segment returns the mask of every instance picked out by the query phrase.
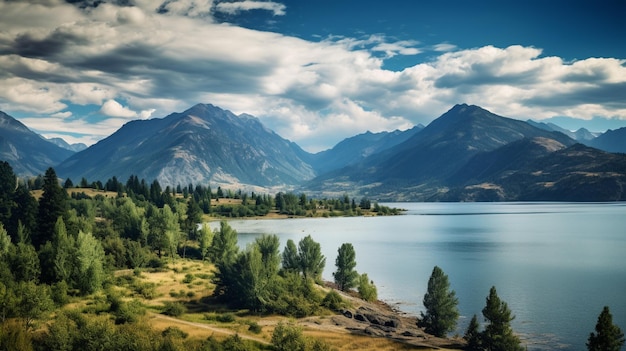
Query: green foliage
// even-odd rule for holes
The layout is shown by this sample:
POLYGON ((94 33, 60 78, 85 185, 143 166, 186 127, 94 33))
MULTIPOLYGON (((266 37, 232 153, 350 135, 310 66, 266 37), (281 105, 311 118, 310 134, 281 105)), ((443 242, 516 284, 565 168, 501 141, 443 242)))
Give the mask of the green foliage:
POLYGON ((377 289, 372 280, 371 281, 366 273, 364 273, 359 276, 359 283, 357 288, 358 292, 362 299, 369 301, 373 301, 377 300, 377 289))
POLYGON ((338 293, 334 290, 330 290, 326 295, 322 301, 322 306, 323 306, 334 311, 336 311, 346 307, 346 303, 342 298, 339 293, 338 293))
POLYGON ((598 318, 595 328, 595 332, 590 333, 586 346, 589 351, 619 351, 625 343, 624 333, 622 331, 617 325, 613 324, 612 316, 608 306, 604 306, 602 311, 598 318))
POLYGON ((50 297, 50 288, 46 285, 38 285, 31 281, 27 282, 20 282, 15 289, 15 301, 14 310, 15 316, 22 319, 27 326, 31 326, 34 320, 40 318, 53 309, 53 303, 50 297))
POLYGON ((88 233, 79 232, 76 241, 76 250, 74 270, 75 273, 74 280, 75 287, 83 294, 90 294, 100 289, 105 278, 104 265, 104 252, 100 243, 92 234, 88 233))
POLYGON ((260 334, 262 331, 262 326, 261 326, 256 322, 253 321, 249 323, 249 327, 248 330, 253 333, 256 334, 260 334))
POLYGON ((440 337, 445 337, 447 333, 454 330, 459 316, 458 306, 458 299, 456 298, 454 290, 450 290, 450 284, 447 276, 440 267, 435 266, 429 279, 427 292, 423 298, 423 302, 426 312, 421 312, 421 318, 418 322, 418 326, 424 328, 427 333, 440 337))
POLYGON ((24 282, 27 281, 38 281, 41 271, 39 258, 33 245, 23 243, 19 243, 13 246, 13 251, 9 261, 12 274, 16 281, 24 282))
POLYGON ((317 282, 321 282, 321 278, 325 265, 326 259, 321 253, 321 248, 320 244, 314 241, 309 234, 298 243, 298 261, 300 266, 300 270, 305 279, 311 278, 317 282))
POLYGON ((15 202, 13 200, 13 195, 17 184, 17 180, 12 168, 7 161, 0 161, 0 222, 4 225, 8 224, 9 220, 12 216, 12 212, 15 206, 15 202))
POLYGON ((340 290, 347 291, 357 286, 357 282, 359 275, 355 269, 356 265, 356 256, 354 248, 351 243, 344 243, 339 248, 335 264, 337 269, 333 274, 334 280, 340 290))
POLYGON ((307 343, 302 331, 302 328, 292 322, 286 323, 280 322, 276 327, 272 335, 271 341, 276 351, 305 351, 307 343))
POLYGON ((60 186, 56 173, 53 168, 48 168, 44 175, 43 193, 39 201, 38 226, 37 235, 33 237, 33 244, 37 247, 41 246, 52 237, 52 231, 58 218, 66 215, 67 207, 67 194, 64 189, 60 186))
POLYGON ((520 344, 520 340, 513 332, 510 323, 515 317, 511 315, 511 312, 506 302, 502 301, 497 294, 495 287, 491 287, 489 296, 486 299, 486 305, 481 312, 488 323, 481 337, 481 342, 484 348, 495 351, 504 351, 523 350, 520 344))
POLYGON ((162 313, 169 316, 178 317, 185 313, 186 313, 186 308, 182 303, 178 302, 174 302, 166 301, 164 304, 163 312, 162 313))
POLYGON ((32 334, 24 324, 18 321, 13 320, 0 324, 0 350, 23 351, 33 351, 32 334))
POLYGON ((481 345, 481 339, 480 326, 478 322, 477 316, 474 314, 463 337, 467 343, 466 349, 469 351, 478 351, 482 350, 481 345))
POLYGON ((296 245, 292 239, 288 239, 285 247, 282 254, 282 269, 286 271, 293 272, 299 272, 300 266, 298 254, 296 245))
POLYGON ((214 234, 211 230, 209 225, 207 223, 203 223, 200 229, 197 234, 198 238, 201 258, 203 261, 208 256, 213 240, 214 234))

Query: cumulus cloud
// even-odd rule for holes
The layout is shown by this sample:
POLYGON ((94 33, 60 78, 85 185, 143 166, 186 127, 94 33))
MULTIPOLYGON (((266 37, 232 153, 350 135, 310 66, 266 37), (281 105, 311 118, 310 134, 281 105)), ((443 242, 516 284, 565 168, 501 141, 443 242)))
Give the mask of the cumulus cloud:
POLYGON ((95 7, 80 7, 61 2, 24 6, 24 2, 0 2, 0 106, 5 112, 24 111, 39 115, 27 121, 55 131, 54 124, 90 135, 108 135, 130 119, 160 117, 175 111, 181 111, 199 102, 211 103, 238 113, 248 113, 257 116, 271 129, 313 151, 330 147, 342 139, 367 130, 376 131, 407 128, 418 123, 426 124, 455 104, 465 102, 480 105, 500 114, 522 119, 567 116, 590 119, 599 116, 626 119, 626 61, 614 58, 590 58, 567 63, 558 57, 544 57, 540 48, 520 46, 502 48, 490 46, 461 50, 445 42, 426 49, 417 41, 398 41, 381 34, 365 35, 359 38, 329 37, 319 41, 311 41, 276 33, 258 31, 212 21, 212 10, 233 13, 256 9, 265 10, 274 15, 285 15, 286 8, 279 3, 264 1, 217 2, 210 0, 136 0, 126 7, 104 2, 95 7), (426 60, 398 72, 384 69, 385 59, 400 55, 414 55, 429 50, 426 60), (90 106, 103 118, 96 126, 75 113, 69 122, 68 105, 90 106))
POLYGON ((123 106, 114 100, 107 100, 102 106, 100 110, 101 113, 107 116, 116 117, 133 118, 137 116, 137 113, 123 106))
POLYGON ((225 2, 221 2, 216 5, 216 11, 222 12, 233 15, 237 14, 243 11, 258 10, 266 10, 272 12, 274 16, 281 16, 286 14, 286 6, 280 3, 269 1, 261 1, 245 0, 243 1, 225 2))

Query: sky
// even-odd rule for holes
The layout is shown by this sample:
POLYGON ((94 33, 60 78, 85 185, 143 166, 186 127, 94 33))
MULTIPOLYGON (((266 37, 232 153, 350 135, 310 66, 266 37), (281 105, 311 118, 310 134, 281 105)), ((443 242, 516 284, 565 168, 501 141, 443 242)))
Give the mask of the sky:
POLYGON ((130 120, 164 117, 173 112, 181 112, 198 103, 209 103, 239 114, 254 114, 265 126, 313 153, 330 148, 345 138, 368 131, 375 132, 407 129, 420 123, 426 125, 458 103, 476 104, 499 115, 525 120, 553 122, 572 130, 584 127, 594 132, 626 127, 626 0, 571 1, 443 0, 271 0, 48 0, 14 1, 0 0, 0 109, 46 137, 61 137, 71 143, 81 142, 90 145, 110 135, 130 120))

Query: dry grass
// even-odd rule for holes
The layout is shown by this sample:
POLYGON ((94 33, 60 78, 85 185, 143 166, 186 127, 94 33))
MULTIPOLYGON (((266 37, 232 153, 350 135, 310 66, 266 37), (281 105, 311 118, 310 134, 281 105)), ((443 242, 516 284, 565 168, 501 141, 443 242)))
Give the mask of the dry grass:
MULTIPOLYGON (((248 314, 247 311, 233 311, 214 302, 211 297, 214 287, 210 280, 215 268, 211 263, 180 259, 170 263, 164 271, 154 272, 145 271, 134 278, 138 283, 156 284, 156 296, 152 299, 140 299, 144 304, 158 311, 166 301, 179 301, 187 306, 189 312, 176 319, 151 312, 146 319, 151 326, 158 330, 163 330, 171 326, 175 326, 188 333, 191 338, 205 339, 212 336, 220 340, 236 333, 243 338, 266 344, 270 342, 274 328, 280 321, 288 321, 289 318, 281 316, 261 316, 248 314), (262 327, 258 335, 250 331, 249 326, 254 323, 262 327), (230 314, 230 320, 219 320, 225 314, 230 314), (194 296, 186 296, 191 292, 194 296)), ((314 316, 296 320, 296 323, 302 326, 305 335, 323 340, 337 350, 427 350, 432 348, 405 344, 386 338, 374 337, 351 332, 342 326, 335 325, 332 316, 314 316)), ((132 271, 121 271, 116 275, 133 275, 132 271)))

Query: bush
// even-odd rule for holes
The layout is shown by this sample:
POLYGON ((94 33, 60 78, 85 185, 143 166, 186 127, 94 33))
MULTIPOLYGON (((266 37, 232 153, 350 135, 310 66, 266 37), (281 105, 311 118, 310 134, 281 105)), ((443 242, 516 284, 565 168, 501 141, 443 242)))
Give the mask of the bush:
POLYGON ((234 314, 230 313, 225 313, 217 315, 216 319, 218 322, 227 323, 231 323, 235 321, 235 317, 234 314))
POLYGON ((185 284, 190 284, 195 278, 193 274, 187 273, 182 281, 185 284))
POLYGON ((262 327, 256 322, 251 322, 250 321, 248 330, 253 333, 256 334, 260 334, 262 331, 262 327))
POLYGON ((184 331, 177 327, 168 327, 162 332, 162 336, 165 337, 169 337, 181 339, 184 339, 188 337, 188 333, 184 332, 184 331))
POLYGON ((186 312, 186 308, 182 303, 178 302, 171 302, 167 301, 169 302, 165 302, 163 313, 164 314, 169 316, 178 317, 185 313, 186 312))
POLYGON ((339 310, 345 307, 345 303, 340 295, 337 291, 333 290, 330 290, 326 295, 322 301, 322 306, 335 311, 339 310))
POLYGON ((154 283, 144 282, 146 283, 136 282, 133 287, 136 292, 145 298, 150 300, 156 297, 157 297, 156 284, 154 283))
POLYGON ((137 322, 141 316, 145 314, 146 310, 139 301, 133 300, 129 302, 122 302, 118 309, 114 314, 115 318, 115 324, 119 324, 132 323, 137 322))

